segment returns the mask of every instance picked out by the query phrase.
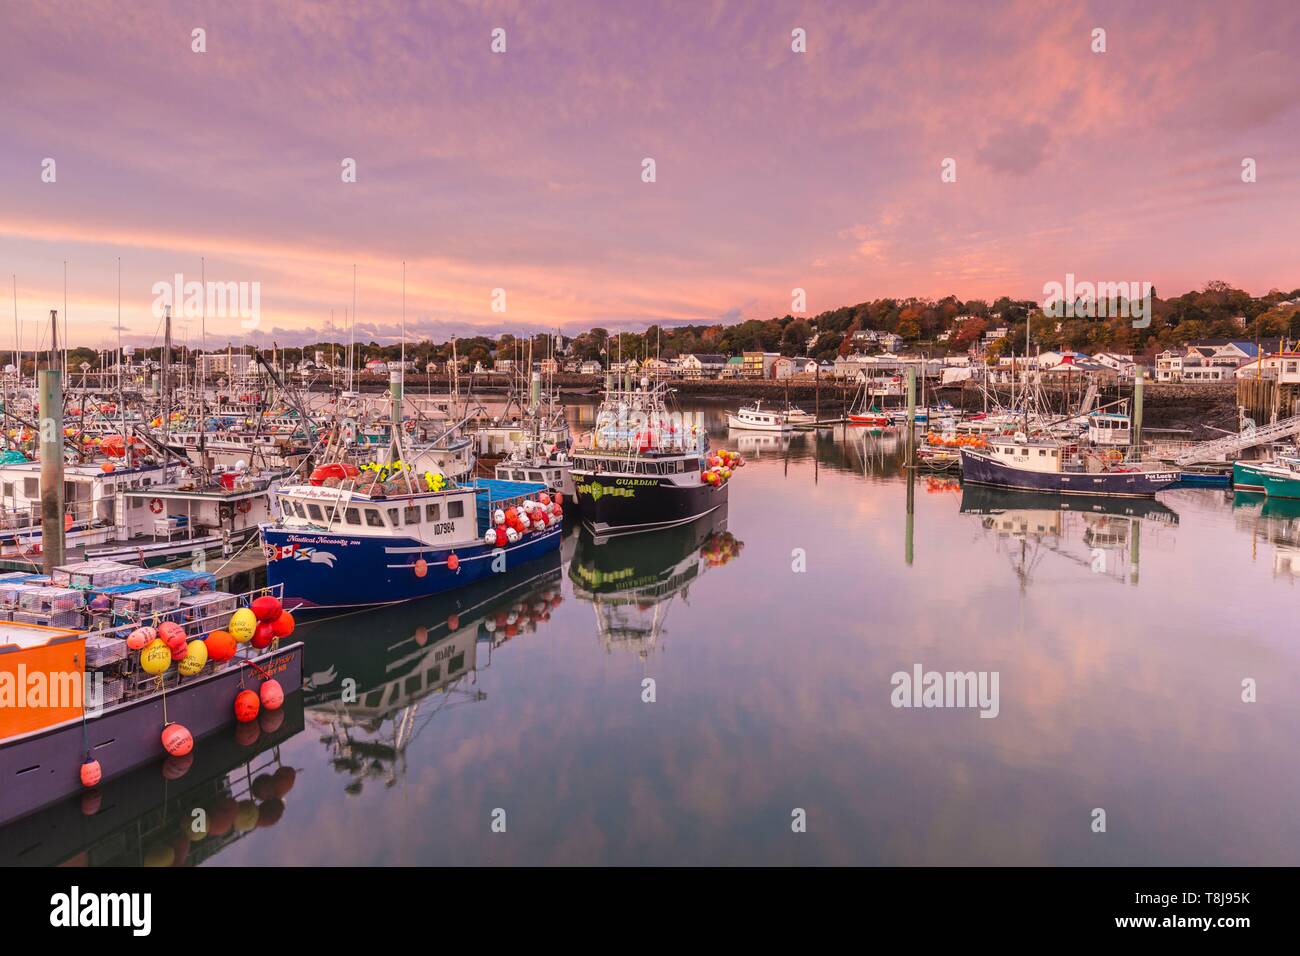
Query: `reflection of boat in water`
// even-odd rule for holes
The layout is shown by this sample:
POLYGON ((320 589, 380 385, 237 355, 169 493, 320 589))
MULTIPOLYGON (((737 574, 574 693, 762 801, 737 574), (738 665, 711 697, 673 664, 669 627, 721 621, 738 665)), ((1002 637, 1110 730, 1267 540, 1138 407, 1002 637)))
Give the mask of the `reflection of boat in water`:
POLYGON ((1156 499, 1138 498, 1111 498, 1100 496, 1055 494, 1003 489, 982 485, 968 484, 962 487, 961 513, 976 514, 994 514, 1009 511, 1069 511, 1137 518, 1173 525, 1178 524, 1178 513, 1156 499))
POLYGON ((999 550, 1007 552, 1022 588, 1028 585, 1044 552, 1050 552, 1070 562, 1118 582, 1138 583, 1142 523, 1171 528, 1178 524, 1178 513, 1153 499, 1057 495, 965 485, 962 492, 960 513, 981 516, 982 527, 997 537, 999 550), (1089 550, 1080 554, 1069 546, 1073 539, 1089 550), (1008 551, 1005 544, 1008 540, 1018 542, 1018 551, 1008 551))
POLYGON ((687 600, 689 588, 706 569, 725 564, 737 555, 744 545, 726 530, 725 508, 688 524, 651 534, 599 543, 583 528, 568 573, 577 597, 594 605, 600 638, 608 651, 616 647, 634 650, 644 659, 658 642, 672 599, 679 594, 687 600))
POLYGON ((280 710, 261 712, 255 722, 222 729, 198 740, 188 758, 170 757, 101 784, 99 788, 51 805, 0 829, 0 866, 192 866, 204 863, 227 846, 257 830, 275 825, 286 810, 285 799, 296 781, 296 770, 282 762, 278 748, 304 728, 303 694, 288 694, 280 710))
POLYGON ((1279 498, 1260 493, 1235 492, 1232 499, 1233 520, 1239 529, 1252 535, 1253 539, 1273 545, 1273 570, 1276 577, 1300 578, 1300 499, 1279 498))
POLYGON ((488 665, 493 648, 548 621, 551 608, 560 602, 560 556, 557 550, 520 569, 442 596, 359 615, 353 614, 329 620, 311 628, 310 680, 306 694, 309 719, 320 731, 335 770, 353 778, 345 789, 359 793, 366 778, 380 778, 390 787, 405 773, 405 748, 434 717, 446 708, 486 698, 476 685, 476 671, 488 665), (359 636, 355 631, 362 620, 373 637, 359 636))
POLYGON ((803 441, 804 433, 796 432, 774 433, 752 432, 740 432, 734 436, 737 450, 749 457, 759 458, 763 452, 783 452, 789 449, 793 441, 803 441))

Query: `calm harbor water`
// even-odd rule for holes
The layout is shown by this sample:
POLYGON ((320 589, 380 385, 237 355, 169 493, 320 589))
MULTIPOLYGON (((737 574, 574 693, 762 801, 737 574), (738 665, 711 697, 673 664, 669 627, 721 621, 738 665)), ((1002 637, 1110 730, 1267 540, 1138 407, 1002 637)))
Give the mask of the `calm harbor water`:
POLYGON ((848 429, 783 438, 727 432, 722 408, 704 411, 717 444, 746 454, 724 521, 601 545, 573 532, 559 556, 452 598, 340 618, 302 629, 313 685, 272 725, 202 740, 190 771, 174 781, 155 766, 106 789, 94 815, 73 800, 0 834, 12 862, 214 865, 784 863, 877 864, 1295 864, 1300 858, 1300 773, 1293 753, 1300 734, 1300 660, 1293 631, 1300 572, 1300 505, 1192 488, 1162 494, 1157 502, 1094 502, 1063 512, 1053 500, 960 487, 951 479, 917 476, 910 536, 901 448, 896 437, 848 429), (899 709, 891 705, 891 676, 919 664, 926 670, 998 672, 999 716, 983 720, 976 709, 899 709), (215 821, 203 841, 180 835, 196 805, 215 821), (807 833, 791 832, 794 808, 806 811, 807 833), (1257 682, 1257 703, 1242 702, 1244 679, 1257 682), (1106 833, 1092 832, 1095 807, 1106 810, 1106 833), (655 680, 655 702, 643 702, 643 678, 655 680), (495 810, 504 810, 505 833, 492 831, 495 810), (355 681, 356 703, 340 700, 355 681))

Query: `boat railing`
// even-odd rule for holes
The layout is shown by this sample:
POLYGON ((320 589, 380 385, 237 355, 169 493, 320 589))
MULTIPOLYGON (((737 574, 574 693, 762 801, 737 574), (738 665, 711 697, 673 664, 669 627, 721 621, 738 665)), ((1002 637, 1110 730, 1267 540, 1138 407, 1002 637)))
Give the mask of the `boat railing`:
MULTIPOLYGON (((231 595, 233 602, 220 602, 220 609, 188 618, 186 606, 144 615, 142 619, 115 626, 107 615, 82 633, 85 638, 101 644, 105 641, 121 641, 125 652, 106 668, 93 667, 102 672, 107 668, 106 680, 122 680, 121 695, 112 694, 104 703, 111 704, 136 699, 171 690, 218 672, 246 665, 251 659, 277 649, 281 639, 275 638, 267 648, 255 648, 250 641, 238 644, 234 658, 220 662, 212 661, 197 676, 186 678, 174 666, 161 675, 151 675, 141 669, 138 654, 125 649, 125 642, 133 632, 142 627, 156 627, 168 621, 184 626, 189 641, 204 639, 215 631, 225 629, 234 611, 241 607, 248 607, 257 597, 268 596, 283 600, 283 584, 273 584, 250 590, 237 596, 231 595)), ((285 608, 291 612, 296 608, 285 608)))

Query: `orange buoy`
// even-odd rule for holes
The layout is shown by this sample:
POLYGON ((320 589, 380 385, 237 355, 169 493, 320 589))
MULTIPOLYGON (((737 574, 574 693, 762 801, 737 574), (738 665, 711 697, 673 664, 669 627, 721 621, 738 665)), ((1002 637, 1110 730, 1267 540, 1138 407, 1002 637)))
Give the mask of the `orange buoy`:
POLYGON ((96 760, 92 759, 88 759, 81 765, 80 772, 80 780, 83 786, 88 789, 96 787, 100 782, 102 778, 102 769, 100 763, 96 760))
POLYGON ((276 637, 283 638, 290 636, 293 632, 295 628, 295 621, 292 615, 289 611, 285 610, 271 623, 272 631, 276 637))
POLYGON ((284 692, 279 682, 273 679, 267 679, 261 686, 259 693, 261 705, 271 712, 277 710, 282 706, 284 699, 284 692))
POLYGON ((228 660, 234 656, 237 646, 236 640, 229 632, 222 630, 214 630, 204 639, 208 650, 209 659, 215 662, 220 662, 228 660))
POLYGON ((257 694, 250 690, 245 689, 238 693, 234 702, 234 711, 236 719, 241 723, 249 723, 255 719, 260 709, 260 702, 257 694))
POLYGON ((422 557, 414 562, 413 569, 416 577, 423 578, 427 575, 428 567, 427 563, 422 557))
POLYGON ((165 727, 161 735, 162 744, 167 753, 174 757, 183 757, 189 754, 193 748, 193 738, 189 730, 179 723, 173 723, 165 727))
POLYGON ((460 626, 459 618, 457 614, 454 613, 448 616, 447 625, 449 631, 454 631, 459 630, 460 626))
POLYGON ((447 560, 447 565, 448 569, 454 572, 458 570, 459 566, 459 558, 454 552, 449 554, 447 560))

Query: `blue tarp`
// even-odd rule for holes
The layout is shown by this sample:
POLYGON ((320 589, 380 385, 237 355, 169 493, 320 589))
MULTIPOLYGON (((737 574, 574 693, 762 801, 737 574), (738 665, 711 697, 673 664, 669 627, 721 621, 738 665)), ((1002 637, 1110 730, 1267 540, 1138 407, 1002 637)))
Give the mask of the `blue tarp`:
POLYGON ((476 509, 480 534, 492 525, 490 514, 497 502, 541 494, 547 487, 544 483, 511 481, 502 479, 474 478, 474 485, 476 496, 476 509))

